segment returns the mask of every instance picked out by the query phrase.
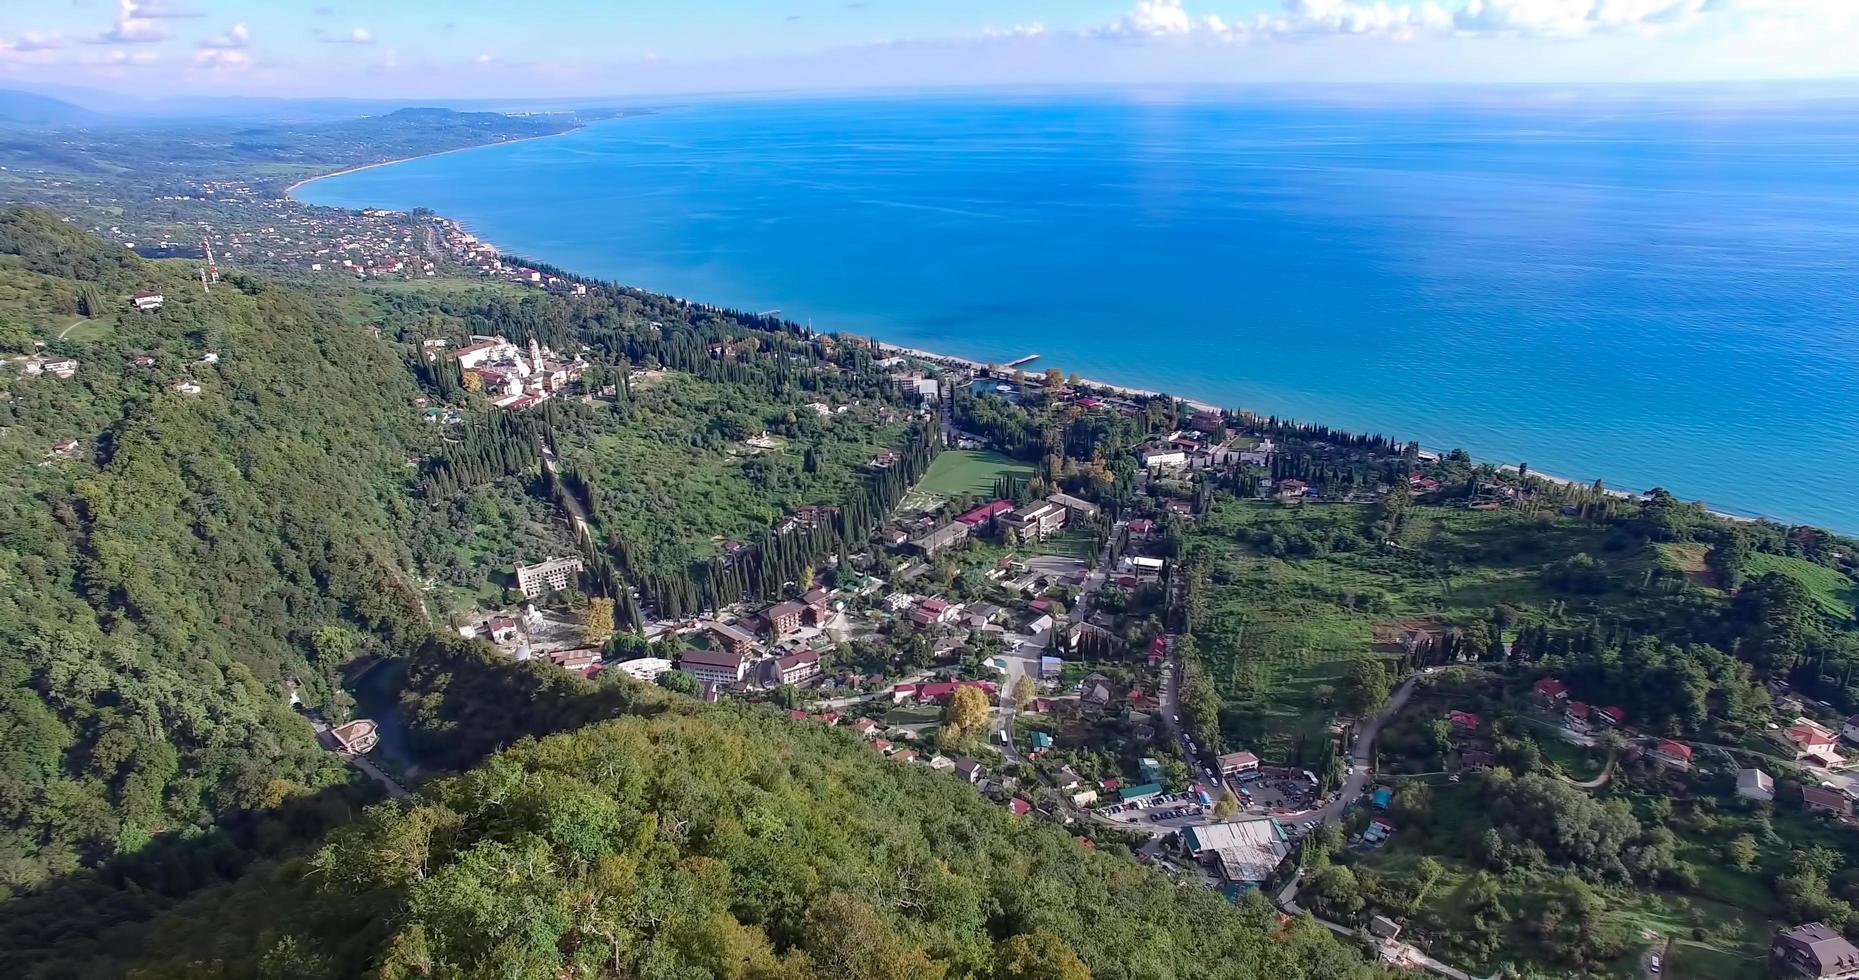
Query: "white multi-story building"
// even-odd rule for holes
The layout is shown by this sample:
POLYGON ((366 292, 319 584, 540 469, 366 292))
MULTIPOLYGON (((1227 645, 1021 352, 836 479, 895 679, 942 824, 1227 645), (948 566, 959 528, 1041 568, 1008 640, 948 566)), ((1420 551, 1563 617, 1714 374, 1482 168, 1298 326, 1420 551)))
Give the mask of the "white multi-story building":
POLYGON ((574 581, 574 577, 583 571, 584 565, 580 558, 553 558, 538 564, 516 567, 516 576, 519 588, 527 598, 533 599, 566 588, 574 581))

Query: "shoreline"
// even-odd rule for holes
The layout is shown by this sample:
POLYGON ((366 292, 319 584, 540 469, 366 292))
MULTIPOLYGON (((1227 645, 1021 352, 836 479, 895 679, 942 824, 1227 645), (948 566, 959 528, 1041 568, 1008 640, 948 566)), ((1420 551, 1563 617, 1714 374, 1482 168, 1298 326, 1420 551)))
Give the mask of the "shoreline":
MULTIPOLYGON (((284 190, 284 198, 308 207, 325 207, 296 200, 293 195, 300 188, 317 181, 381 167, 472 150, 564 136, 587 128, 587 122, 559 132, 457 148, 357 166, 300 180, 284 190)), ((1196 411, 1222 412, 1228 410, 1215 403, 1143 388, 1080 376, 1081 384, 1126 397, 1170 397, 1196 411)), ((879 350, 913 356, 934 362, 973 369, 986 369, 989 363, 965 357, 892 343, 870 336, 879 350)), ((1756 514, 1736 514, 1712 509, 1699 500, 1698 504, 1711 516, 1741 523, 1769 522, 1784 527, 1796 526, 1800 523, 1756 514)), ((1554 484, 1588 486, 1595 480, 1579 480, 1532 469, 1530 475, 1554 484)), ((1645 492, 1608 485, 1604 493, 1622 499, 1636 499, 1645 492)), ((1515 472, 1520 466, 1515 463, 1493 463, 1498 470, 1515 472)), ((475 235, 464 223, 448 216, 441 216, 467 233, 475 235)), ((1422 445, 1422 449, 1444 455, 1445 451, 1422 445)), ((479 236, 478 241, 497 247, 479 236)), ((1674 493, 1681 502, 1686 498, 1674 493)), ((1843 533, 1827 528, 1833 534, 1843 533)))
MULTIPOLYGON (((1198 411, 1220 412, 1222 408, 1211 403, 1155 391, 1080 376, 1078 380, 1080 384, 1125 396, 1136 397, 1170 397, 1198 411)), ((894 344, 873 338, 879 350, 974 369, 987 369, 988 363, 962 357, 894 344)), ((1044 369, 1026 372, 1032 374, 1042 373, 1044 369)))
POLYGON ((286 187, 281 193, 282 198, 310 207, 324 207, 296 200, 294 195, 300 188, 319 181, 383 167, 424 159, 486 148, 553 138, 571 134, 587 127, 588 123, 578 123, 574 127, 557 132, 455 148, 355 166, 333 172, 306 177, 286 187))
MULTIPOLYGON (((1193 410, 1214 412, 1249 411, 1244 409, 1230 409, 1208 402, 1177 395, 1079 376, 1079 384, 1127 397, 1170 397, 1193 410)), ((887 342, 873 337, 873 341, 879 350, 889 353, 907 355, 946 365, 974 369, 987 369, 988 363, 970 358, 887 342)), ((1731 513, 1711 508, 1701 500, 1688 502, 1699 503, 1708 515, 1739 523, 1750 524, 1766 521, 1785 527, 1797 526, 1793 523, 1758 515, 1731 513)), ((1531 467, 1529 477, 1560 486, 1591 486, 1596 480, 1582 480, 1544 472, 1531 467)), ((1646 491, 1609 485, 1604 478, 1597 478, 1604 484, 1603 495, 1628 501, 1639 499, 1646 491)), ((1520 463, 1493 463, 1499 472, 1517 473, 1520 463)), ((1421 450, 1444 455, 1447 450, 1421 445, 1421 450)), ((1681 502, 1685 499, 1674 494, 1681 502)))

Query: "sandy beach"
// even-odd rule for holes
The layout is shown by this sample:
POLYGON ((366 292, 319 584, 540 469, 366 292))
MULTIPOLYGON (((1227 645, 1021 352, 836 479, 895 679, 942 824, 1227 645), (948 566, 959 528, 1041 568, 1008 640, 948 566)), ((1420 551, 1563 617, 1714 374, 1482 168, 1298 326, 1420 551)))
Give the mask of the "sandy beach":
POLYGON ((451 149, 357 166, 305 178, 290 185, 283 190, 283 197, 290 198, 300 188, 315 182, 331 178, 430 157, 436 157, 490 147, 554 138, 576 132, 585 127, 584 123, 560 132, 451 149))
MULTIPOLYGON (((883 351, 912 356, 938 363, 974 369, 985 369, 989 364, 967 358, 877 341, 878 348, 883 351)), ((1080 384, 1129 397, 1149 397, 1168 396, 1166 393, 1088 378, 1079 377, 1080 384)), ((1221 407, 1206 402, 1174 396, 1179 401, 1198 411, 1221 412, 1221 407)), ((1030 375, 1042 374, 1046 367, 1035 367, 1025 372, 1030 375)))

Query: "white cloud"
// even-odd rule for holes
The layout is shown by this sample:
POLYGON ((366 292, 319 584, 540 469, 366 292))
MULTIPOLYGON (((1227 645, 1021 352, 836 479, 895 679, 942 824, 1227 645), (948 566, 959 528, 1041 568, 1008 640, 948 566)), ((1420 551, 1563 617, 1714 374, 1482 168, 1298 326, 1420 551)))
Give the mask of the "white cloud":
POLYGON ((93 39, 93 43, 116 44, 128 44, 151 43, 165 40, 171 35, 157 22, 162 16, 174 16, 157 7, 152 15, 147 6, 134 0, 118 0, 118 12, 111 28, 103 32, 93 39))
POLYGON ((202 17, 203 12, 161 0, 138 0, 136 13, 138 17, 150 19, 184 19, 202 17))
POLYGON ((1704 11, 1708 0, 1466 0, 1464 6, 1453 15, 1453 24, 1458 30, 1476 33, 1509 34, 1555 37, 1577 37, 1600 31, 1625 31, 1646 30, 1690 22, 1704 11))
POLYGON ((77 60, 79 64, 91 66, 121 66, 154 64, 160 60, 156 52, 143 50, 131 52, 120 49, 111 49, 103 52, 86 52, 80 55, 77 60))
POLYGON ((1195 23, 1183 5, 1182 0, 1139 0, 1134 9, 1106 29, 1106 33, 1133 36, 1147 36, 1152 37, 1185 35, 1194 32, 1195 23))
POLYGON ((984 36, 991 38, 1027 38, 1040 37, 1047 33, 1047 28, 1042 22, 1034 21, 1003 30, 990 27, 984 31, 984 36))
POLYGON ((25 53, 51 51, 63 46, 63 36, 56 32, 48 32, 26 31, 15 38, 0 38, 0 51, 25 53))
POLYGON ((203 47, 195 52, 194 59, 197 64, 216 70, 239 70, 252 66, 252 59, 249 53, 243 50, 223 48, 207 48, 203 47))
POLYGON ((242 21, 231 26, 225 33, 202 40, 198 45, 200 49, 231 51, 242 50, 250 46, 250 31, 242 21))
POLYGON ((345 33, 335 34, 323 32, 319 29, 316 33, 317 38, 326 43, 340 43, 364 45, 373 43, 375 39, 371 32, 365 28, 357 26, 345 33))
POLYGON ((1326 34, 1379 36, 1401 39, 1423 36, 1575 38, 1598 34, 1650 34, 1709 29, 1741 31, 1772 27, 1859 29, 1859 0, 1282 0, 1281 12, 1230 20, 1191 11, 1184 0, 1138 0, 1129 12, 1110 24, 1082 33, 1125 37, 1234 39, 1326 34))
POLYGON ((474 58, 474 63, 481 65, 491 64, 495 59, 490 53, 480 53, 474 58))

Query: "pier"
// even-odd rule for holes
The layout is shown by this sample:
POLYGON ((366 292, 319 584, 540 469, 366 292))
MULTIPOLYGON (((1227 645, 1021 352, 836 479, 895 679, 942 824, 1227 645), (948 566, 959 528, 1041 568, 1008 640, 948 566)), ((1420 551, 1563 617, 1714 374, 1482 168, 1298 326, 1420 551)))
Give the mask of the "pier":
POLYGON ((1032 354, 1007 362, 1004 366, 1007 368, 1018 368, 1030 363, 1039 359, 1040 354, 1032 354))

